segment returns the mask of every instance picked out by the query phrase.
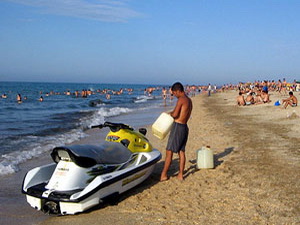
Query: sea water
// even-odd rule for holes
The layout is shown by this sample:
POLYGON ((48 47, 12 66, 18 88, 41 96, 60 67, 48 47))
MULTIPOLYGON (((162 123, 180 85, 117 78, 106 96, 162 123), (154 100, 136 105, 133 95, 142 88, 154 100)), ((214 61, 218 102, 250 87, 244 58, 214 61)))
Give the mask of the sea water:
POLYGON ((0 176, 3 175, 17 172, 19 164, 25 162, 30 159, 46 153, 56 146, 68 144, 85 137, 87 135, 85 131, 93 125, 104 123, 105 121, 126 123, 136 128, 142 125, 152 124, 156 117, 163 111, 166 104, 162 101, 161 92, 163 86, 155 85, 106 84, 50 83, 14 82, 0 82, 0 95, 5 94, 7 98, 0 98, 0 176), (88 97, 81 97, 81 90, 90 90, 88 97), (144 91, 151 86, 156 88, 151 94, 144 91), (19 93, 23 99, 21 103, 16 100, 19 93), (80 92, 78 96, 74 95, 76 91, 80 92), (106 98, 106 94, 110 94, 110 99, 106 98), (43 101, 39 101, 42 96, 43 101))

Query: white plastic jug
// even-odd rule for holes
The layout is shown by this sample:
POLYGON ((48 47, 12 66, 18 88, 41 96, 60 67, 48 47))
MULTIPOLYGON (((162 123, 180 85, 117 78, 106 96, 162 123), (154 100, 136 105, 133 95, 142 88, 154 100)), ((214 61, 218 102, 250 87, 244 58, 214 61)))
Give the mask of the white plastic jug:
POLYGON ((197 152, 197 168, 199 169, 203 169, 214 168, 214 158, 213 151, 207 146, 208 147, 203 147, 195 152, 197 152))
POLYGON ((163 112, 157 119, 152 126, 152 131, 153 135, 162 140, 163 139, 166 137, 170 130, 174 120, 172 116, 171 116, 167 113, 163 112))

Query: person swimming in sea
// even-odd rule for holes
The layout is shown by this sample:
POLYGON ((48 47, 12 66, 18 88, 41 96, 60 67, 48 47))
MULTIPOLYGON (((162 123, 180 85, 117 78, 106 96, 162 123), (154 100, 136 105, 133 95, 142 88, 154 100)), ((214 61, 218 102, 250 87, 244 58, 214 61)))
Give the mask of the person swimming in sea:
POLYGON ((18 103, 22 103, 22 99, 21 94, 17 94, 17 101, 18 103))

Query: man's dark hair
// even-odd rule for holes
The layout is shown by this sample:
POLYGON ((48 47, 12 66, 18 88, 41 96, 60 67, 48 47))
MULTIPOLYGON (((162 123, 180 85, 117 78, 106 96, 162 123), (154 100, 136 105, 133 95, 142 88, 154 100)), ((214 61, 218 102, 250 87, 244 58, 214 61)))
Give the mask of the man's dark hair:
POLYGON ((182 84, 179 82, 177 82, 173 84, 171 90, 174 91, 179 91, 184 92, 184 88, 182 84))
POLYGON ((289 95, 293 95, 293 92, 291 91, 290 90, 289 95))

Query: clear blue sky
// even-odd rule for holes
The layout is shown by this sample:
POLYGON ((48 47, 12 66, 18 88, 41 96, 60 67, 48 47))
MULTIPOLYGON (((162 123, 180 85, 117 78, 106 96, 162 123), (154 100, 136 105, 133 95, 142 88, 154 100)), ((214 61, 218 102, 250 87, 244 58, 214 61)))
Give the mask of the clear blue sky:
POLYGON ((294 0, 139 0, 1 0, 0 5, 0 81, 31 81, 119 83, 168 84, 179 81, 185 84, 202 84, 213 83, 220 84, 232 82, 285 78, 289 81, 300 78, 300 0, 294 0))

